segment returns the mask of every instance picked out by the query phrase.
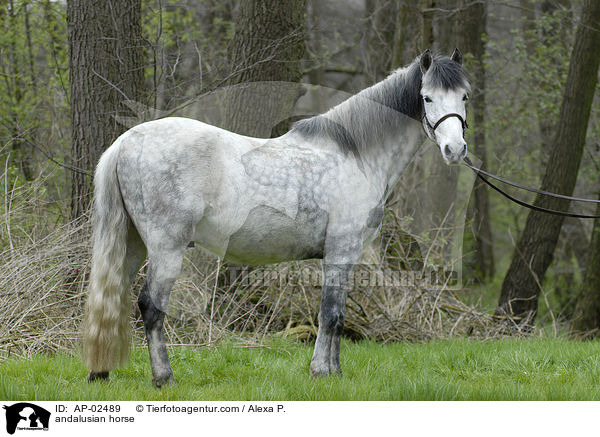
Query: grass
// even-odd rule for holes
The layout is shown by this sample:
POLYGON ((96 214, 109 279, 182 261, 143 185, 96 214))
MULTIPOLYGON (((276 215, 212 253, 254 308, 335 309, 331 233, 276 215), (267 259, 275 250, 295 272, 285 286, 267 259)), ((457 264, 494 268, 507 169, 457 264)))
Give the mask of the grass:
POLYGON ((86 371, 78 356, 59 354, 51 356, 38 355, 28 360, 9 359, 0 364, 0 399, 9 400, 307 400, 600 400, 600 343, 538 338, 525 340, 507 339, 482 342, 470 340, 450 340, 419 344, 398 343, 385 345, 368 342, 344 342, 342 346, 343 376, 315 379, 308 377, 308 367, 312 352, 312 346, 279 339, 272 340, 263 348, 241 348, 231 344, 195 350, 187 347, 175 347, 170 351, 177 384, 158 390, 152 386, 148 359, 145 348, 135 348, 128 367, 112 373, 110 383, 85 383, 86 371))

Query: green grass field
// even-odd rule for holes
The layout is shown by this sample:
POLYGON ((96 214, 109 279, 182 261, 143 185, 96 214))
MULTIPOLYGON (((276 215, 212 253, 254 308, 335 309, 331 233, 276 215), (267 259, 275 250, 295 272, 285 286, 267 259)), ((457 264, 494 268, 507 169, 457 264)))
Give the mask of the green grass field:
POLYGON ((65 355, 37 356, 29 360, 10 359, 0 363, 0 399, 7 400, 286 400, 600 400, 600 342, 577 342, 560 339, 538 339, 507 339, 483 342, 471 340, 438 341, 426 344, 396 344, 382 345, 371 342, 343 342, 342 349, 343 376, 314 379, 307 374, 313 346, 279 339, 272 340, 265 347, 245 348, 228 345, 210 348, 173 347, 170 352, 177 384, 159 390, 152 387, 148 357, 145 348, 135 348, 128 367, 112 373, 110 383, 85 383, 86 371, 79 357, 65 355))

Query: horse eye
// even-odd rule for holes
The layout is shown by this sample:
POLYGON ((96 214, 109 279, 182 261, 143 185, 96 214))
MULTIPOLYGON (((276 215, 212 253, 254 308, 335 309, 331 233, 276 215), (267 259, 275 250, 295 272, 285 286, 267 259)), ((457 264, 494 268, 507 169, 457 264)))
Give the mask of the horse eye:
POLYGON ((424 98, 425 102, 430 103, 432 102, 431 98, 427 97, 429 96, 424 96, 424 98))
POLYGON ((463 101, 465 101, 469 100, 468 94, 467 96, 466 93, 463 97, 463 101))

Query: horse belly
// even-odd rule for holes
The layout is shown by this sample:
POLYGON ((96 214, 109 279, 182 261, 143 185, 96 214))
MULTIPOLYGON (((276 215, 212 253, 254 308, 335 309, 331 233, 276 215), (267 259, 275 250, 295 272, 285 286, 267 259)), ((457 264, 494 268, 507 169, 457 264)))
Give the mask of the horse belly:
POLYGON ((225 258, 234 262, 245 264, 264 264, 323 257, 326 226, 329 217, 325 211, 318 209, 307 211, 300 210, 294 218, 274 208, 262 205, 252 209, 244 223, 229 239, 225 258))

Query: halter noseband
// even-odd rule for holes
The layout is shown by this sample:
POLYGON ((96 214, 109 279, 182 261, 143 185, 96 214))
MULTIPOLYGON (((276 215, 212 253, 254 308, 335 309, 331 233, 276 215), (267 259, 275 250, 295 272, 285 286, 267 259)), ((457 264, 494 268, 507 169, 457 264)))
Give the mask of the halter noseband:
POLYGON ((429 120, 425 111, 423 113, 423 117, 429 130, 432 135, 431 136, 435 135, 435 131, 440 124, 447 119, 452 117, 456 117, 460 120, 463 132, 468 128, 468 124, 466 120, 460 114, 456 113, 449 113, 443 116, 432 126, 429 121, 429 120))

